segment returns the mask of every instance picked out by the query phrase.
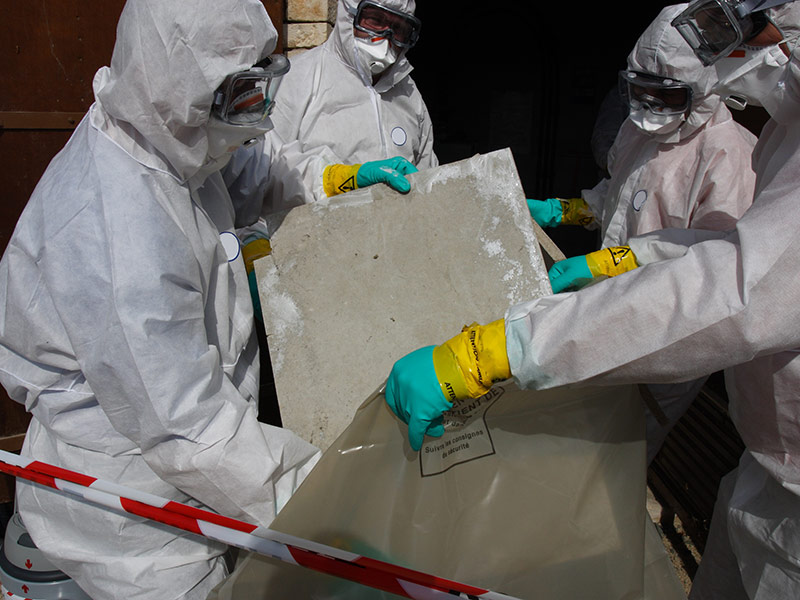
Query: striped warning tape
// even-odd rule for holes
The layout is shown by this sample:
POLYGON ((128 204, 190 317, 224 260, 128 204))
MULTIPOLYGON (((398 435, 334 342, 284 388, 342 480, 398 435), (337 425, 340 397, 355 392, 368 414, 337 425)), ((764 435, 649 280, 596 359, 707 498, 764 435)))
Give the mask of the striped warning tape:
POLYGON ((114 510, 147 518, 227 544, 358 583, 403 597, 422 600, 461 598, 467 600, 518 600, 514 597, 468 585, 363 556, 220 515, 107 481, 0 450, 0 472, 59 490, 114 510))

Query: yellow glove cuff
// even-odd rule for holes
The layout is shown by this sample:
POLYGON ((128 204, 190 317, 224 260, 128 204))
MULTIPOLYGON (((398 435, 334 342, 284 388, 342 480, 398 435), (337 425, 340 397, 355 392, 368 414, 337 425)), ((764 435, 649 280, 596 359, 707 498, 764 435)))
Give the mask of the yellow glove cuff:
POLYGON ((634 269, 638 267, 634 254, 629 246, 618 246, 616 247, 606 248, 586 255, 587 264, 593 277, 597 277, 601 275, 612 277, 634 269))
POLYGON ((352 165, 334 164, 326 167, 323 173, 323 188, 326 195, 330 197, 357 189, 357 178, 356 176, 361 164, 352 165))
POLYGON ((504 320, 500 319, 485 326, 475 323, 464 327, 461 333, 433 350, 433 361, 436 374, 445 397, 452 402, 457 399, 476 398, 488 392, 493 383, 507 379, 511 377, 506 348, 504 320))
POLYGON ((574 198, 570 199, 560 199, 562 207, 562 217, 561 224, 587 226, 594 221, 594 216, 589 206, 583 198, 574 198))
POLYGON ((254 261, 263 257, 268 256, 271 252, 271 246, 269 240, 263 238, 259 238, 245 245, 242 249, 242 254, 245 264, 246 270, 248 274, 252 272, 254 268, 254 261))

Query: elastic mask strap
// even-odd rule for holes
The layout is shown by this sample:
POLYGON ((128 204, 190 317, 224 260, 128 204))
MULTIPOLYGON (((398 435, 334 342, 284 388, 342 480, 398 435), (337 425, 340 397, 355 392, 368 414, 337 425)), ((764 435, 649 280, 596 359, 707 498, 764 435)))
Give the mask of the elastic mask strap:
POLYGON ((789 51, 789 60, 793 57, 797 49, 797 45, 800 40, 800 32, 790 37, 785 37, 777 44, 779 48, 782 45, 786 45, 789 51))
POLYGON ((744 0, 735 6, 735 10, 741 17, 758 11, 762 11, 786 3, 787 0, 744 0))

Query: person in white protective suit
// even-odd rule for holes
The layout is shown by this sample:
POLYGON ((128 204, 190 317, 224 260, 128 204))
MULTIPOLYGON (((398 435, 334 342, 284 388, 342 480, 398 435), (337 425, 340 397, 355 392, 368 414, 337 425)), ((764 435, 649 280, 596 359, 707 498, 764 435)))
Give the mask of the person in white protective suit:
MULTIPOLYGON (((258 423, 254 399, 259 377, 253 315, 245 269, 233 230, 258 215, 261 201, 227 189, 219 172, 235 148, 269 130, 268 114, 285 61, 271 57, 278 36, 259 0, 129 0, 121 13, 111 65, 100 69, 94 79, 95 102, 62 151, 52 160, 24 210, 0 264, 0 288, 4 309, 0 327, 0 380, 13 399, 24 404, 32 416, 22 452, 26 456, 267 527, 315 463, 320 451, 289 431, 258 423)), ((123 515, 21 480, 17 488, 17 506, 36 545, 94 599, 203 599, 227 574, 224 545, 139 518, 123 515)))
MULTIPOLYGON (((405 54, 418 41, 421 25, 415 15, 415 0, 339 0, 335 27, 323 44, 292 58, 292 66, 281 82, 280 99, 272 116, 275 126, 263 143, 237 151, 225 174, 230 179, 242 170, 253 172, 251 165, 260 160, 267 163, 271 176, 262 180, 264 198, 263 216, 329 197, 380 181, 379 174, 388 167, 397 175, 384 180, 397 191, 406 192, 410 185, 400 176, 439 165, 434 151, 431 119, 424 101, 411 75, 412 67, 405 54)), ((253 261, 270 253, 269 229, 263 219, 257 223, 236 231, 244 244, 261 347, 262 371, 269 369, 269 353, 261 317, 261 309, 253 261)), ((279 411, 272 387, 265 383, 261 403, 261 415, 278 415, 279 411)))
POLYGON ((571 384, 613 385, 648 381, 677 382, 725 368, 730 414, 746 446, 737 468, 721 483, 708 541, 691 593, 692 600, 793 600, 800 597, 800 264, 800 77, 800 58, 796 50, 800 13, 798 2, 697 0, 674 21, 697 55, 719 73, 718 93, 763 106, 772 117, 762 131, 753 156, 756 184, 753 204, 730 232, 666 229, 631 238, 626 252, 603 251, 596 263, 613 276, 576 292, 558 294, 511 306, 502 318, 485 326, 475 324, 443 344, 418 349, 396 362, 385 387, 388 406, 407 424, 410 446, 419 450, 426 435, 443 434, 443 415, 454 399, 480 396, 496 381, 512 378, 524 388, 542 389, 571 384))
MULTIPOLYGON (((581 198, 529 200, 532 216, 543 227, 571 224, 600 229, 602 248, 622 246, 632 237, 660 229, 683 228, 726 231, 733 228, 752 202, 755 177, 751 167, 751 154, 757 138, 735 121, 719 95, 711 91, 717 80, 715 71, 704 67, 671 21, 689 5, 683 4, 664 7, 639 38, 627 60, 627 70, 620 72, 620 88, 630 107, 630 114, 618 133, 609 155, 609 178, 601 181, 592 189, 583 190, 581 198)), ((706 380, 706 376, 688 382, 650 385, 648 389, 662 414, 657 418, 648 410, 647 419, 648 464, 654 458, 669 431, 688 408, 706 380)), ((558 265, 551 270, 553 289, 558 292, 575 284, 570 276, 573 271, 558 265)), ((566 263, 584 260, 579 256, 566 263)))
POLYGON ((267 146, 273 147, 273 174, 265 203, 265 212, 278 210, 330 196, 353 188, 323 177, 328 165, 338 163, 356 163, 401 157, 420 169, 438 166, 438 161, 434 152, 432 123, 426 105, 411 75, 412 67, 405 54, 417 41, 421 25, 414 15, 415 0, 339 0, 335 27, 323 44, 292 59, 292 68, 283 81, 281 91, 282 102, 276 106, 274 116, 275 128, 267 137, 267 146))
MULTIPOLYGON (((226 179, 238 178, 241 171, 258 172, 252 166, 262 161, 272 176, 257 181, 264 196, 263 216, 383 181, 401 193, 411 189, 404 175, 438 164, 433 148, 433 132, 428 110, 410 74, 412 68, 405 54, 418 40, 421 25, 414 15, 415 0, 339 0, 336 24, 325 43, 292 59, 292 67, 281 83, 281 102, 276 104, 273 119, 275 127, 261 144, 239 150, 226 170, 226 179)), ((268 356, 253 261, 272 252, 268 242, 269 230, 263 219, 236 232, 244 243, 258 328, 262 339, 262 357, 268 356)), ((265 415, 277 411, 272 393, 265 393, 262 404, 265 415)))

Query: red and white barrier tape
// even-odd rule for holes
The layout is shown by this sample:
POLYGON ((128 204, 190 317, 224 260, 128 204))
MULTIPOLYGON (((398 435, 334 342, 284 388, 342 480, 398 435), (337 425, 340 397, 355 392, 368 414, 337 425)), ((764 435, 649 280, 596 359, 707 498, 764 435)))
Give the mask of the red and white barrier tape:
POLYGON ((514 597, 467 585, 363 556, 230 518, 106 481, 0 450, 0 471, 42 485, 59 490, 114 510, 147 518, 227 544, 338 577, 414 600, 426 600, 462 598, 468 600, 519 600, 514 597))

